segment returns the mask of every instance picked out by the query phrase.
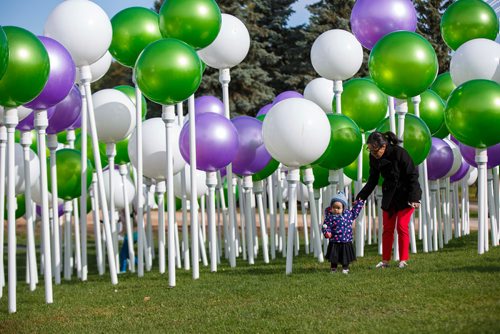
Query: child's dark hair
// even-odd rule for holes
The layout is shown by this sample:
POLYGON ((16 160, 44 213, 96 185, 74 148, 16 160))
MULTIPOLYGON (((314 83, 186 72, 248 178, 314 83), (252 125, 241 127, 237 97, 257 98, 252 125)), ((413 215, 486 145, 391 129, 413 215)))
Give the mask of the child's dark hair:
POLYGON ((397 145, 402 142, 393 132, 389 131, 382 133, 378 131, 375 131, 371 133, 367 139, 366 143, 377 147, 381 147, 384 145, 397 145))

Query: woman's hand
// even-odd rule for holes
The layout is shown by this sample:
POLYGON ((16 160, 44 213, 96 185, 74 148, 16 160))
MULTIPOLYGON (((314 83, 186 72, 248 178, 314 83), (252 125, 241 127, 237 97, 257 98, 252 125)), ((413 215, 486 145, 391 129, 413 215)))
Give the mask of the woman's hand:
POLYGON ((420 207, 420 203, 418 202, 409 202, 408 204, 413 208, 418 208, 420 207))

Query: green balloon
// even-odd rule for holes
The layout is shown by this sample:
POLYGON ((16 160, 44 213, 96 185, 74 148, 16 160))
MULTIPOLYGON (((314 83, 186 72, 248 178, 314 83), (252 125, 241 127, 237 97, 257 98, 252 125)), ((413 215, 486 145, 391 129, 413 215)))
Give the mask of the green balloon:
POLYGON ((128 148, 129 138, 125 138, 125 139, 116 143, 116 149, 115 164, 119 165, 126 164, 130 162, 130 159, 128 153, 128 148))
POLYGON ((265 118, 266 114, 261 114, 263 115, 256 116, 257 119, 263 122, 265 118))
POLYGON ((451 76, 449 72, 446 72, 439 75, 438 76, 431 86, 430 89, 434 91, 446 102, 448 98, 451 93, 456 87, 452 80, 451 76))
MULTIPOLYGON (((108 165, 108 162, 106 154, 106 147, 104 143, 99 142, 99 150, 101 161, 101 165, 103 168, 108 165)), ((95 162, 92 149, 92 142, 90 136, 87 136, 87 157, 94 166, 95 162)), ((76 136, 74 145, 76 150, 81 151, 81 133, 80 133, 76 135, 76 136)))
POLYGON ((206 47, 214 41, 219 33, 221 27, 222 19, 221 13, 217 3, 213 0, 166 0, 161 7, 159 13, 159 25, 162 35, 166 38, 175 38, 183 41, 190 45, 196 49, 201 49, 206 47))
MULTIPOLYGON (((388 102, 387 95, 380 90, 372 80, 361 78, 356 78, 348 81, 343 87, 343 92, 341 96, 342 106, 342 114, 343 114, 351 118, 359 127, 363 131, 371 130, 375 128, 385 116, 387 112, 388 102)), ((334 97, 332 104, 334 112, 336 112, 336 100, 334 97)))
MULTIPOLYGON (((26 208, 25 195, 23 194, 19 194, 21 195, 16 196, 16 200, 17 206, 15 212, 15 218, 18 219, 22 217, 26 212, 26 208)), ((4 219, 7 220, 8 218, 8 214, 7 207, 5 207, 4 215, 4 219)))
POLYGON ((339 114, 326 114, 331 127, 331 135, 329 145, 321 157, 312 164, 319 164, 321 167, 333 170, 344 168, 352 162, 356 158, 360 151, 362 142, 361 132, 355 122, 345 115, 339 114))
MULTIPOLYGON (((131 100, 134 104, 135 106, 136 102, 135 88, 131 86, 127 85, 122 85, 114 87, 114 88, 126 94, 131 100)), ((144 96, 144 95, 141 94, 141 111, 142 119, 145 120, 147 111, 147 102, 144 96)))
POLYGON ((39 95, 47 82, 50 68, 49 57, 47 51, 42 43, 37 37, 27 30, 13 26, 2 27, 7 37, 8 42, 9 54, 7 69, 0 81, 0 105, 7 107, 16 107, 31 101, 39 95))
POLYGON ((450 133, 447 127, 445 122, 443 122, 443 123, 439 130, 431 136, 441 139, 442 139, 446 138, 450 133))
POLYGON ((8 44, 7 37, 1 25, 0 28, 0 79, 2 78, 7 69, 8 62, 9 58, 9 49, 8 44))
MULTIPOLYGON (((419 105, 420 117, 426 124, 430 130, 432 137, 440 130, 444 123, 444 110, 446 105, 445 103, 438 94, 431 90, 427 90, 420 95, 421 101, 419 105)), ((408 99, 408 113, 415 114, 414 110, 414 106, 411 100, 412 99, 408 99)))
MULTIPOLYGON (((81 163, 81 152, 73 149, 61 149, 56 151, 57 184, 58 198, 65 200, 71 200, 81 196, 81 172, 82 168, 81 163)), ((93 166, 90 161, 87 161, 87 188, 90 186, 92 178, 93 166)), ((51 191, 50 172, 49 174, 49 191, 51 191)))
POLYGON ((111 45, 109 47, 109 51, 114 58, 121 64, 128 67, 134 67, 136 60, 145 47, 154 42, 162 38, 158 23, 158 14, 151 10, 143 7, 131 7, 123 10, 118 13, 111 19, 111 23, 113 32, 111 45))
POLYGON ((265 179, 271 175, 276 171, 279 166, 279 162, 273 158, 272 157, 270 161, 269 162, 263 169, 256 173, 252 175, 252 179, 255 183, 255 181, 260 181, 265 179))
POLYGON ((451 49, 456 50, 464 43, 470 40, 480 38, 495 40, 499 30, 499 24, 497 15, 491 6, 482 0, 461 0, 453 3, 447 8, 442 17, 440 27, 442 37, 445 42, 451 49))
MULTIPOLYGON (((411 114, 406 114, 405 119, 403 143, 403 147, 407 150, 415 165, 418 165, 423 162, 429 153, 432 145, 431 133, 425 122, 421 119, 411 114)), ((378 131, 383 132, 390 131, 390 125, 389 118, 385 118, 377 128, 378 131)), ((398 124, 395 125, 398 129, 398 124)))
POLYGON ((62 131, 58 133, 57 132, 58 143, 65 145, 67 145, 68 144, 67 139, 67 131, 65 130, 66 131, 62 131))
POLYGON ((384 92, 389 95, 400 99, 404 99, 419 95, 429 87, 436 77, 438 70, 438 62, 436 54, 431 44, 423 37, 415 33, 407 31, 396 31, 385 36, 377 42, 370 53, 369 62, 369 70, 371 76, 379 88, 384 92))
MULTIPOLYGON (((362 171, 362 178, 363 182, 366 182, 369 176, 369 169, 370 171, 369 162, 369 152, 366 148, 367 146, 368 145, 364 144, 362 149, 363 153, 363 159, 362 164, 363 162, 362 171)), ((343 169, 344 174, 350 178, 355 181, 357 180, 358 162, 358 159, 357 157, 354 161, 343 169)))
POLYGON ((197 90, 201 82, 201 62, 195 50, 185 43, 172 38, 157 41, 147 46, 138 58, 135 68, 135 76, 137 84, 146 97, 156 103, 166 105, 172 105, 185 100, 197 90))
POLYGON ((445 122, 451 134, 460 142, 469 146, 480 148, 485 148, 500 143, 500 85, 494 81, 484 80, 472 80, 463 84, 453 91, 449 98, 445 111, 445 122))
MULTIPOLYGON (((312 169, 314 177, 313 186, 314 189, 320 189, 325 187, 329 185, 329 170, 318 165, 314 165, 309 167, 313 168, 312 169)), ((300 176, 301 178, 301 182, 303 182, 303 173, 304 167, 301 167, 301 171, 300 176)))

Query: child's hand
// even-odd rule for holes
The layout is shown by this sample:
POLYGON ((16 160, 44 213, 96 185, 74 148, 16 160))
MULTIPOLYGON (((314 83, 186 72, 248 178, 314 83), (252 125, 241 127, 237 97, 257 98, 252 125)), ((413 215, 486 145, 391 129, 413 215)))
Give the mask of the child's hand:
POLYGON ((329 239, 333 237, 332 236, 331 232, 326 232, 325 234, 325 238, 329 239))

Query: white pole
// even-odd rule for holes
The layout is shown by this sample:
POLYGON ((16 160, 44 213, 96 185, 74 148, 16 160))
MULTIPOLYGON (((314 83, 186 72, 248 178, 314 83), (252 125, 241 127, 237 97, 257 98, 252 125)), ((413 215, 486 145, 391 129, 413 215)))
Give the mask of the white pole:
MULTIPOLYGON (((0 124, 0 217, 6 217, 5 216, 5 183, 6 177, 5 178, 6 165, 5 167, 6 159, 7 133, 6 127, 0 124)), ((5 285, 4 258, 4 221, 6 221, 2 218, 0 224, 0 285, 0 299, 3 295, 3 288, 5 285)))
POLYGON ((152 228, 151 217, 151 204, 152 202, 151 197, 155 187, 151 179, 145 178, 145 195, 146 225, 145 252, 145 257, 146 267, 145 265, 147 271, 151 271, 152 267, 152 261, 154 257, 154 241, 152 228))
POLYGON ((196 135, 195 118, 196 120, 194 101, 194 95, 191 95, 188 100, 189 126, 190 136, 189 140, 190 144, 190 163, 191 193, 190 201, 191 203, 190 211, 191 219, 191 232, 192 274, 193 279, 199 279, 199 234, 198 213, 197 190, 196 178, 197 169, 196 146, 196 135))
POLYGON ((60 228, 58 210, 58 200, 57 179, 56 150, 58 145, 57 136, 53 134, 49 134, 47 137, 47 145, 50 151, 50 160, 51 190, 52 200, 51 198, 52 210, 52 229, 53 263, 55 279, 55 284, 58 285, 61 283, 61 266, 60 243, 60 228))
POLYGON ((262 194, 263 192, 263 181, 257 181, 254 186, 256 197, 259 216, 262 244, 263 255, 264 263, 269 263, 268 240, 267 229, 264 211, 263 198, 262 194))
POLYGON ((478 166, 478 233, 478 254, 483 254, 485 251, 485 236, 486 232, 485 231, 487 216, 487 164, 488 158, 486 149, 481 149, 477 148, 476 153, 475 160, 478 166))
POLYGON ((96 253, 96 257, 98 272, 99 276, 104 274, 104 262, 102 244, 101 227, 100 222, 99 199, 99 194, 97 190, 97 177, 96 173, 92 173, 92 178, 91 195, 92 213, 94 228, 95 239, 96 253))
POLYGON ((81 121, 81 184, 80 211, 80 218, 81 226, 80 224, 81 244, 81 277, 82 281, 87 281, 88 273, 87 241, 87 175, 88 171, 87 162, 87 129, 88 115, 87 104, 84 85, 80 83, 79 87, 82 98, 81 121))
POLYGON ((308 190, 309 197, 310 201, 311 223, 313 228, 313 235, 314 233, 313 241, 315 250, 315 254, 318 258, 318 262, 323 263, 324 259, 323 253, 321 247, 321 241, 319 227, 319 220, 318 218, 314 191, 313 187, 314 177, 313 173, 312 168, 308 168, 304 170, 303 180, 308 190))
POLYGON ((243 186, 245 199, 244 204, 245 222, 246 226, 247 240, 246 238, 247 244, 247 249, 248 263, 253 266, 254 262, 253 237, 252 229, 251 208, 251 201, 253 184, 251 176, 246 175, 243 179, 243 186))
POLYGON ((442 249, 444 245, 443 234, 444 226, 443 228, 442 210, 442 206, 443 204, 441 200, 441 182, 438 180, 436 180, 436 188, 437 186, 436 193, 436 202, 435 204, 437 208, 437 213, 436 222, 437 226, 438 242, 438 246, 441 250, 442 249))
POLYGON ((18 123, 18 116, 17 109, 13 108, 4 110, 4 123, 7 129, 7 175, 8 173, 7 185, 8 233, 8 307, 9 313, 16 313, 16 287, 17 283, 16 262, 16 231, 15 214, 17 202, 15 192, 15 139, 14 135, 15 129, 18 123))
MULTIPOLYGON (((235 207, 233 189, 233 181, 232 164, 226 165, 226 174, 228 193, 229 221, 229 236, 228 240, 229 246, 229 260, 231 268, 236 266, 236 249, 235 251, 236 244, 235 240, 236 230, 235 211, 235 207)), ((221 69, 219 73, 219 81, 222 86, 223 99, 225 114, 225 118, 230 119, 229 91, 230 73, 230 68, 225 69, 221 69)))
MULTIPOLYGON (((31 196, 30 163, 30 146, 32 142, 31 132, 22 131, 21 134, 21 139, 20 141, 23 148, 24 164, 25 199, 25 204, 26 210, 25 214, 27 233, 27 252, 28 256, 30 291, 34 291, 36 287, 36 274, 37 272, 35 243, 34 228, 33 209, 31 196)), ((3 242, 0 246, 3 248, 3 242)), ((1 217, 2 221, 3 217, 1 217)))
MULTIPOLYGON (((356 224, 356 230, 355 234, 356 242, 356 257, 364 257, 364 234, 366 221, 364 211, 363 209, 361 213, 358 217, 356 224)), ((361 134, 362 138, 362 148, 358 155, 357 168, 357 181, 355 185, 356 189, 356 194, 362 189, 363 179, 362 173, 363 171, 363 147, 366 141, 365 134, 364 132, 361 134)))
MULTIPOLYGON (((182 254, 184 269, 186 270, 190 270, 190 259, 189 242, 189 238, 187 226, 187 199, 186 190, 187 166, 181 171, 181 175, 182 211, 182 254)), ((178 121, 178 124, 182 127, 184 123, 183 106, 182 102, 176 105, 178 121)))
POLYGON ((270 251, 271 259, 274 260, 276 256, 276 241, 275 237, 276 233, 276 202, 274 188, 276 174, 274 173, 267 178, 267 195, 269 211, 270 219, 270 251))
POLYGON ((201 220, 200 224, 201 230, 202 231, 201 238, 204 240, 206 240, 206 220, 205 216, 206 212, 206 196, 207 195, 203 194, 200 199, 201 205, 201 220))
MULTIPOLYGON (((99 152, 97 132, 93 104, 90 84, 91 76, 90 66, 87 65, 80 68, 81 72, 81 81, 85 88, 89 122, 92 142, 92 146, 96 172, 97 172, 97 181, 99 196, 101 203, 101 208, 103 215, 103 219, 106 236, 106 243, 108 254, 108 258, 110 269, 111 283, 115 286, 118 282, 115 260, 114 256, 108 209, 106 200, 102 170, 101 160, 99 152)), ((139 134, 137 138, 142 138, 139 134)), ((54 216, 58 216, 56 211, 54 216)))
POLYGON ((500 187, 499 181, 500 183, 499 172, 500 166, 496 166, 493 170, 493 193, 494 197, 495 209, 496 220, 498 224, 497 229, 497 233, 498 231, 497 238, 498 236, 497 242, 500 241, 500 197, 499 199, 500 194, 499 185, 500 187))
POLYGON ((108 178, 109 186, 109 215, 111 229, 114 252, 116 266, 118 272, 120 270, 119 265, 119 259, 118 236, 117 223, 115 219, 115 203, 114 182, 115 184, 114 175, 115 165, 116 147, 115 143, 106 143, 106 154, 108 159, 108 163, 109 179, 108 178))
POLYGON ((494 200, 494 188, 493 184, 494 182, 493 177, 493 173, 492 169, 488 169, 487 174, 488 172, 488 204, 490 220, 491 230, 491 238, 493 246, 498 246, 498 224, 496 214, 496 206, 494 200))
POLYGON ((394 101, 394 97, 390 96, 388 96, 388 106, 389 112, 390 130, 391 132, 396 133, 396 127, 395 112, 394 101))
POLYGON ((299 168, 289 168, 287 179, 288 183, 288 192, 289 214, 288 236, 286 262, 286 274, 288 275, 292 273, 294 242, 296 223, 296 213, 297 209, 296 194, 296 189, 297 183, 300 179, 299 168))
MULTIPOLYGON (((287 241, 285 237, 286 230, 285 226, 284 207, 283 194, 285 174, 282 169, 281 164, 278 170, 278 199, 280 219, 279 236, 280 249, 283 257, 286 257, 287 247, 286 245, 287 241)), ((290 210, 289 213, 290 216, 290 210)))
POLYGON ((377 186, 377 190, 376 194, 378 206, 377 204, 378 227, 378 237, 377 235, 378 243, 378 254, 382 256, 382 245, 383 219, 383 215, 381 207, 382 196, 382 192, 381 187, 377 186))
MULTIPOLYGON (((241 245, 242 252, 242 256, 243 260, 247 260, 247 249, 246 234, 245 230, 247 225, 247 219, 245 209, 245 196, 242 184, 242 179, 233 180, 234 187, 238 187, 238 193, 240 194, 238 199, 240 210, 240 226, 235 226, 235 254, 237 258, 239 255, 239 248, 241 245), (241 230, 241 238, 240 238, 239 227, 241 230)), ((238 221, 236 217, 234 217, 234 221, 238 221)), ((233 193, 235 194, 236 192, 234 189, 233 193)), ((229 244, 229 239, 226 243, 229 244)), ((236 199, 233 201, 236 202, 236 199)))
POLYGON ((119 172, 121 176, 122 182, 122 188, 124 199, 125 206, 124 209, 125 218, 125 222, 127 237, 129 256, 129 267, 131 272, 135 273, 135 256, 133 234, 133 230, 130 219, 130 211, 128 201, 129 203, 128 194, 126 188, 126 176, 128 173, 128 169, 126 164, 121 164, 119 167, 119 172))
MULTIPOLYGON (((222 180, 220 174, 220 172, 217 172, 217 191, 219 194, 219 199, 221 207, 224 232, 224 239, 227 241, 227 226, 228 214, 228 210, 226 206, 224 193, 223 188, 222 180)), ((227 242, 225 242, 224 243, 224 254, 227 255, 227 242)), ((222 246, 223 245, 219 244, 219 256, 222 250, 222 246)), ((222 244, 222 239, 221 242, 222 244)))
MULTIPOLYGON (((456 182, 451 186, 452 192, 453 209, 454 223, 455 230, 454 234, 455 238, 457 238, 461 237, 461 233, 463 228, 464 221, 463 219, 464 215, 462 213, 462 221, 460 220, 459 207, 459 202, 458 197, 459 193, 458 188, 458 182, 456 182)), ((462 212, 464 212, 465 208, 463 201, 462 204, 462 212)))
POLYGON ((215 188, 217 185, 217 172, 206 172, 206 182, 208 189, 208 211, 207 209, 208 219, 209 236, 210 240, 209 242, 210 252, 210 268, 211 272, 216 272, 218 259, 217 254, 217 240, 216 236, 215 215, 215 188))
MULTIPOLYGON (((158 213, 158 244, 159 266, 159 273, 164 275, 166 266, 165 253, 165 217, 164 213, 165 211, 164 198, 166 188, 165 181, 160 181, 156 183, 155 191, 157 195, 158 213)), ((172 260, 173 264, 176 263, 172 260)))
POLYGON ((143 151, 142 122, 142 93, 135 80, 135 73, 132 74, 132 79, 135 86, 136 126, 136 140, 137 144, 136 148, 137 164, 136 177, 137 189, 136 187, 137 195, 137 201, 136 205, 137 209, 137 223, 138 241, 137 248, 138 258, 137 269, 138 277, 144 277, 144 245, 145 241, 144 218, 144 199, 142 195, 143 193, 143 151))
POLYGON ((303 187, 299 185, 299 193, 301 204, 301 210, 303 223, 304 235, 304 241, 305 253, 309 255, 309 248, 310 248, 309 244, 308 225, 307 214, 308 202, 305 198, 305 196, 303 192, 303 187))
POLYGON ((64 279, 68 281, 71 280, 72 271, 71 264, 72 247, 71 240, 71 223, 72 205, 72 201, 64 201, 64 214, 65 218, 64 223, 64 279))
MULTIPOLYGON (((82 266, 81 243, 81 238, 80 231, 81 227, 79 218, 81 213, 78 210, 78 199, 72 199, 72 206, 74 223, 75 243, 75 264, 77 272, 77 277, 81 279, 82 277, 82 266)), ((67 140, 69 148, 74 149, 75 134, 75 130, 67 130, 67 140)), ((85 185, 82 184, 83 186, 81 190, 83 195, 85 191, 85 198, 87 195, 87 190, 86 177, 85 180, 85 185)), ((86 226, 86 221, 81 223, 86 226)), ((85 219, 86 217, 86 205, 85 207, 85 219)))

